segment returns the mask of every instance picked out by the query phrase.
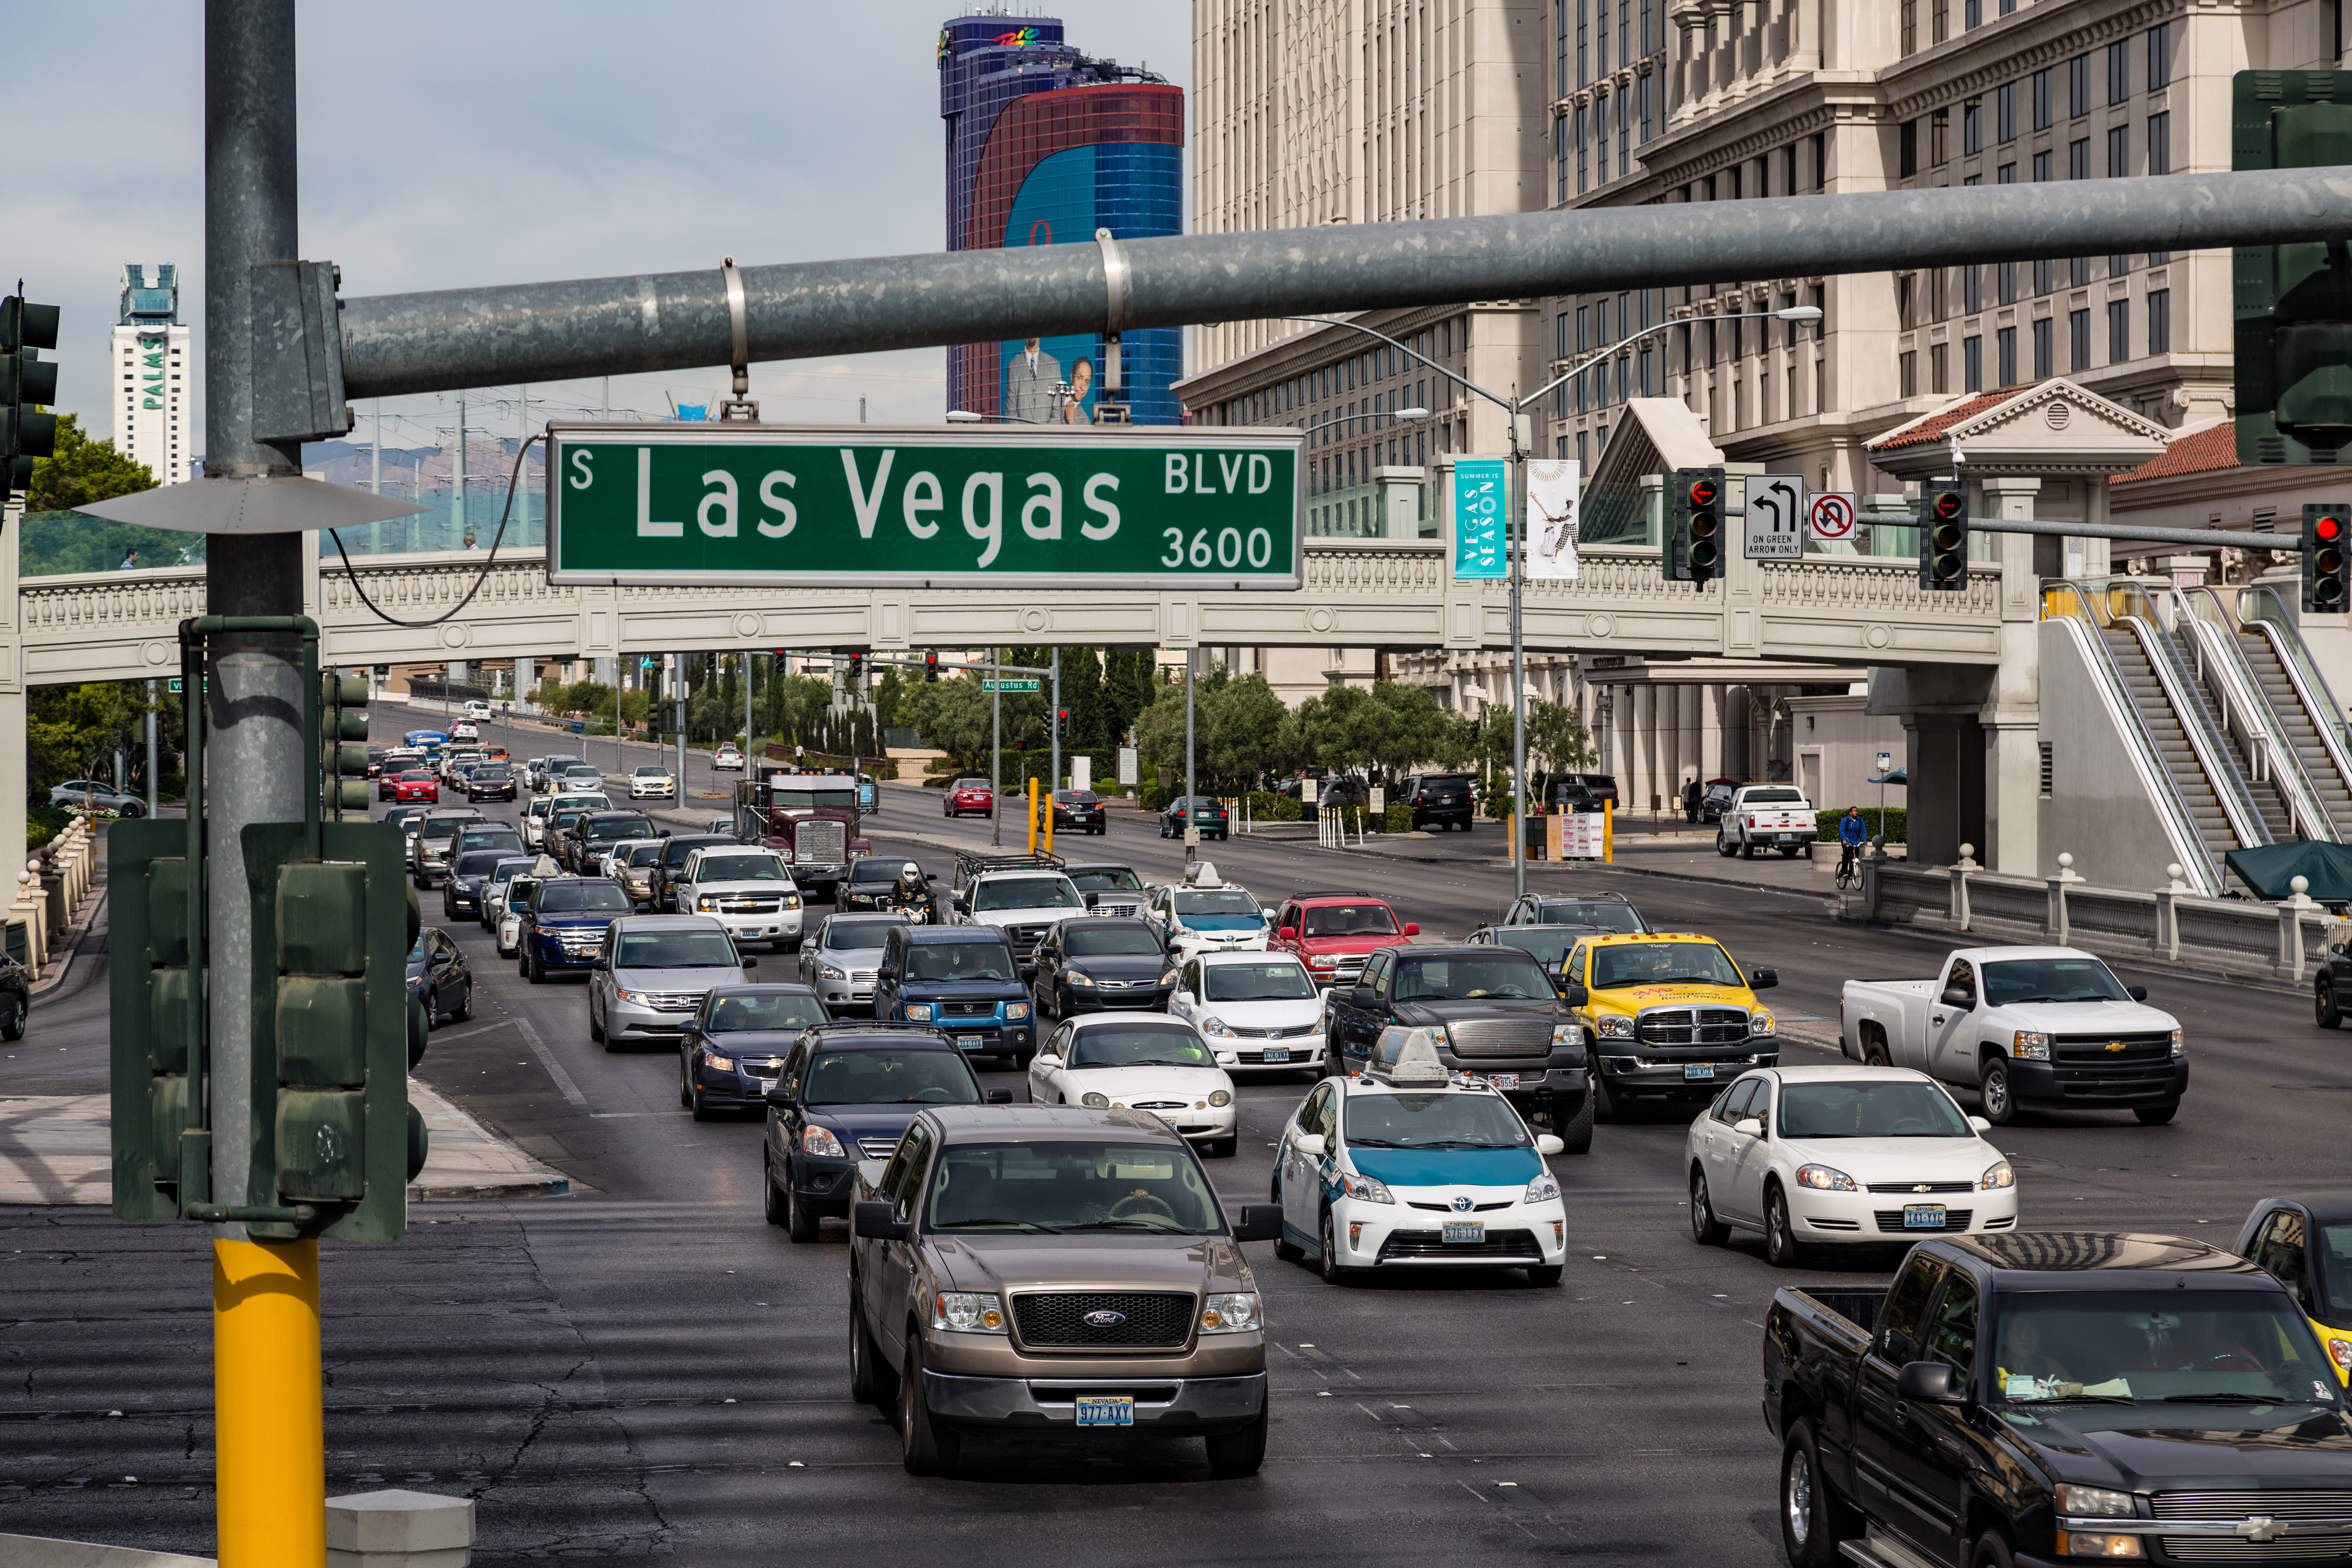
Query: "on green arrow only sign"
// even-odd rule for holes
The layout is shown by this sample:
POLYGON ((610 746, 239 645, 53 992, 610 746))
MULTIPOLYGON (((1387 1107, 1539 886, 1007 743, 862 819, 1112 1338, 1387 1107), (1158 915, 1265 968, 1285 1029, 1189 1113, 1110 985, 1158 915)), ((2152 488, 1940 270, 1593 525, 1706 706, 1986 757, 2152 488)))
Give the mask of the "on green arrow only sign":
POLYGON ((1290 590, 1300 586, 1302 437, 1294 431, 1155 427, 967 428, 602 423, 549 426, 548 579, 562 584, 1290 590))

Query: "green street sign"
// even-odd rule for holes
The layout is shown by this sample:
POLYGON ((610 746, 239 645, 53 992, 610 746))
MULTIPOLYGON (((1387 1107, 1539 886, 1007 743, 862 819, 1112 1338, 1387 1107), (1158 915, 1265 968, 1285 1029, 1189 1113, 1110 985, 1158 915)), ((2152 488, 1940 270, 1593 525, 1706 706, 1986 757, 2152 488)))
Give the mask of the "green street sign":
POLYGON ((562 584, 993 587, 1291 590, 1300 586, 1302 437, 1294 431, 1154 427, 909 427, 600 423, 549 426, 548 579, 562 584))
MULTIPOLYGON (((167 694, 176 696, 184 694, 184 686, 183 678, 169 678, 166 683, 167 694)), ((209 692, 208 676, 203 688, 205 691, 209 692)))
POLYGON ((1004 678, 996 679, 983 679, 982 684, 983 691, 1004 692, 1037 692, 1040 689, 1039 680, 1034 678, 1004 678))

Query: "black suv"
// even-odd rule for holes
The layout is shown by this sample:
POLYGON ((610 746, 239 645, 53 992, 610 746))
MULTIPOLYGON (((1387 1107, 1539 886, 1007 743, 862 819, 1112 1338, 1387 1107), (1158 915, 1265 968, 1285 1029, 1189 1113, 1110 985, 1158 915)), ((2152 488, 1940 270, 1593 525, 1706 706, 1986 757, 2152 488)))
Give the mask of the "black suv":
POLYGON ((982 1091, 969 1064, 948 1037, 926 1026, 866 1023, 820 1024, 803 1029, 788 1053, 773 1088, 766 1092, 767 1129, 763 1143, 763 1187, 767 1222, 786 1225, 793 1242, 816 1241, 821 1218, 848 1218, 856 1193, 856 1170, 859 1161, 889 1159, 916 1112, 927 1106, 1011 1103, 1010 1089, 982 1091))
POLYGON ((1588 1001, 1580 987, 1559 992, 1534 956, 1511 945, 1463 944, 1381 948, 1371 955, 1355 985, 1335 985, 1328 994, 1329 1030, 1325 1058, 1327 1074, 1346 1075, 1367 1066, 1382 1031, 1392 1026, 1432 1031, 1440 1060, 1450 1070, 1483 1075, 1524 1113, 1542 1110, 1570 1154, 1590 1152, 1592 1121, 1588 1047, 1581 1026, 1570 1009, 1588 1001))
POLYGON ((1475 816, 1473 780, 1466 773, 1437 773, 1407 776, 1400 794, 1400 802, 1411 810, 1411 829, 1418 831, 1433 826, 1442 830, 1451 830, 1458 825, 1465 831, 1472 830, 1475 816))
POLYGON ((643 813, 625 809, 584 815, 572 827, 562 842, 572 869, 578 875, 595 875, 597 857, 612 846, 625 840, 666 837, 668 830, 658 827, 643 813))
POLYGON ((917 1023, 944 1031, 966 1055, 990 1055, 1024 1068, 1034 1051, 1036 1035, 1029 994, 1009 941, 993 927, 955 925, 940 927, 896 926, 888 931, 876 975, 873 1008, 877 1021, 917 1023))

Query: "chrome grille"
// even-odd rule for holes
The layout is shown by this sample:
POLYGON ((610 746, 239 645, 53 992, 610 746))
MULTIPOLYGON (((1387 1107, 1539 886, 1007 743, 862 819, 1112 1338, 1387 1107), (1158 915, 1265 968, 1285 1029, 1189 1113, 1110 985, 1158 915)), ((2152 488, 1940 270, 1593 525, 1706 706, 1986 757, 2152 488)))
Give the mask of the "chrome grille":
POLYGON ((1383 1240, 1377 1258, 1382 1262, 1418 1259, 1517 1259, 1540 1261, 1541 1253, 1533 1233, 1525 1229, 1488 1230, 1481 1242, 1445 1244, 1439 1230, 1394 1230, 1383 1240))
POLYGON ((992 1001, 968 1002, 950 1001, 940 1004, 942 1016, 951 1018, 964 1017, 994 1018, 998 1004, 992 1001))
POLYGON ((704 997, 702 993, 646 993, 646 1005, 663 1012, 689 1012, 699 1006, 704 997))
POLYGON ((1872 1193, 1886 1194, 1938 1194, 1963 1193, 1974 1190, 1974 1184, 1967 1181, 1947 1182, 1873 1184, 1866 1189, 1872 1193))
POLYGON ((863 1158, 871 1160, 889 1158, 895 1152, 898 1142, 898 1139, 860 1139, 857 1143, 863 1158))
POLYGON ((798 823, 794 835, 795 857, 800 863, 830 865, 843 862, 845 856, 845 831, 843 824, 834 820, 810 820, 798 823))
POLYGON ((1132 918, 1141 914, 1141 904, 1133 901, 1116 903, 1098 900, 1093 907, 1093 912, 1099 916, 1111 917, 1132 918))
POLYGON ((721 896, 717 901, 721 911, 731 913, 778 913, 782 908, 781 899, 776 897, 755 898, 721 896))
POLYGON ((1951 1232, 1966 1232, 1972 1219, 1972 1209, 1947 1208, 1945 1223, 1941 1227, 1923 1226, 1907 1226, 1905 1223, 1904 1211, 1900 1209, 1874 1211, 1878 1230, 1883 1233, 1916 1235, 1934 1234, 1939 1229, 1951 1232))
POLYGON ((1014 1294, 1012 1303, 1014 1324, 1024 1343, 1034 1347, 1178 1349, 1189 1342, 1197 1299, 1190 1292, 1082 1291, 1014 1294), (1117 1323, 1088 1323, 1086 1318, 1097 1311, 1118 1313, 1122 1321, 1117 1323))
POLYGON ((2352 1546, 2352 1532, 2328 1532, 2316 1534, 2287 1536, 2263 1543, 2233 1536, 2161 1536, 2168 1557, 2179 1562, 2264 1563, 2306 1562, 2341 1559, 2352 1546))
POLYGON ((2261 1514, 2289 1521, 2352 1519, 2352 1490, 2268 1490, 2160 1491, 2153 1497, 2153 1512, 2156 1519, 2234 1521, 2261 1514))
POLYGON ((1641 1013, 1637 1025, 1637 1037, 1644 1043, 1675 1046, 1738 1045, 1748 1038, 1748 1014, 1742 1008, 1656 1008, 1641 1013))

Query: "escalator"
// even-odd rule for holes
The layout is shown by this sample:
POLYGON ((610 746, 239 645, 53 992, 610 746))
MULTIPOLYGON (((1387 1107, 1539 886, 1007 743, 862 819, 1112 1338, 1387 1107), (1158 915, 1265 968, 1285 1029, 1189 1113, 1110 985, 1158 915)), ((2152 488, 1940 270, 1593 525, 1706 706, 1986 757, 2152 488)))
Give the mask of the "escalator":
POLYGON ((2102 628, 2101 636, 2113 667, 2133 697, 2133 704, 2173 789, 2179 805, 2191 821, 2210 861, 2220 863, 2228 851, 2272 841, 2267 834, 2232 821, 2214 769, 2209 769, 2191 738, 2190 726, 2205 715, 2182 712, 2167 691, 2147 646, 2146 628, 2121 618, 2102 628))
POLYGON ((2216 647, 2210 637, 2201 638, 2189 605, 2178 589, 2158 589, 2153 599, 2134 620, 2145 634, 2162 640, 2175 665, 2187 674, 2187 697, 2200 710, 2205 728, 2221 742, 2257 816, 2267 842, 2288 842, 2307 835, 2297 832, 2298 803, 2288 775, 2268 765, 2273 745, 2250 672, 2241 669, 2234 649, 2216 647))
POLYGON ((2256 584, 2240 592, 2240 616, 2233 618, 2232 641, 2263 703, 2281 758, 2299 774, 2321 822, 2312 825, 2321 830, 2305 836, 2352 842, 2352 745, 2348 745, 2338 709, 2278 595, 2267 585, 2256 584))

